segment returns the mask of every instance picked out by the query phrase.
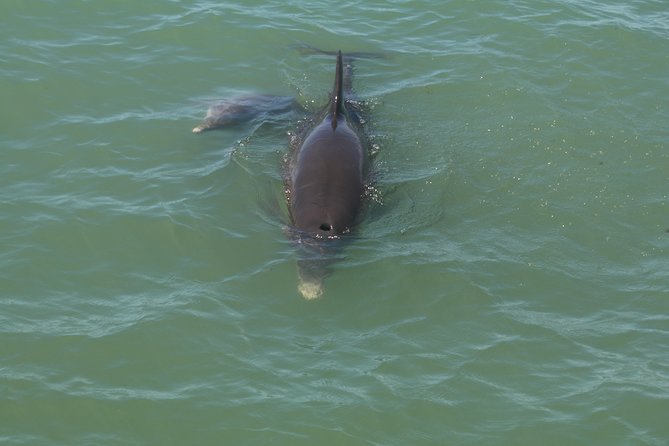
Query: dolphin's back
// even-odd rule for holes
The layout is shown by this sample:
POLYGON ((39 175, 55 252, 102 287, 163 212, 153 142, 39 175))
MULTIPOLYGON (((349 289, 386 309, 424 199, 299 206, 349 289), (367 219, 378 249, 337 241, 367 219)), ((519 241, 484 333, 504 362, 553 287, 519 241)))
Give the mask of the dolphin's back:
POLYGON ((295 226, 298 230, 323 236, 338 235, 348 232, 355 222, 360 202, 363 185, 363 149, 357 136, 343 119, 333 131, 331 121, 327 117, 306 139, 298 154, 296 166, 292 178, 291 210, 295 226))
POLYGON ((296 229, 317 236, 337 236, 348 232, 354 224, 359 210, 363 186, 364 150, 359 136, 351 125, 344 106, 342 56, 340 51, 337 58, 335 81, 327 116, 308 135, 298 150, 291 175, 291 192, 290 199, 291 215, 296 229))

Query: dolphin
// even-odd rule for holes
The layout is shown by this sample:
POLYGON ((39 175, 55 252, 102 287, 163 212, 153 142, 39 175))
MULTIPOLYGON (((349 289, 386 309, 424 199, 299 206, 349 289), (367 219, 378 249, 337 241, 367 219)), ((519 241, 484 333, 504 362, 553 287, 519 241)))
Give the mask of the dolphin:
MULTIPOLYGON (((323 295, 323 281, 330 271, 330 266, 339 256, 347 237, 343 237, 351 232, 357 222, 365 187, 367 165, 368 145, 364 131, 360 103, 353 98, 352 79, 352 69, 350 63, 345 63, 341 51, 336 53, 323 51, 306 45, 300 45, 298 51, 336 56, 335 80, 329 103, 308 123, 314 123, 291 139, 291 150, 284 178, 290 225, 285 231, 297 246, 298 291, 307 299, 313 299, 323 295)), ((294 98, 262 94, 246 94, 212 104, 203 122, 192 129, 194 134, 216 129, 225 129, 249 122, 289 116, 302 109, 294 98)), ((349 53, 348 60, 358 57, 380 57, 372 53, 349 53)))
POLYGON ((294 152, 290 161, 287 194, 293 237, 301 248, 298 261, 299 292, 307 299, 318 298, 323 292, 323 280, 328 273, 328 266, 341 247, 340 238, 351 232, 357 221, 364 189, 367 155, 361 123, 353 105, 346 101, 345 94, 350 92, 350 76, 345 80, 342 55, 339 50, 336 61, 335 79, 329 105, 323 111, 320 120, 316 120, 316 125, 307 131, 301 143, 294 152))
POLYGON ((298 110, 299 106, 293 97, 271 95, 267 94, 245 94, 226 100, 222 100, 210 106, 203 122, 192 129, 192 133, 200 133, 216 129, 225 129, 255 120, 267 119, 285 114, 298 110))

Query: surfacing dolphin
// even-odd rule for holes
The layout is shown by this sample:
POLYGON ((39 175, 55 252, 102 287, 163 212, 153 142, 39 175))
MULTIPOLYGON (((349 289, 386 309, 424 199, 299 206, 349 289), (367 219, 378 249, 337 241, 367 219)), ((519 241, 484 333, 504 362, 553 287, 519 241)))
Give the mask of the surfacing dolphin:
POLYGON ((335 78, 329 106, 322 112, 322 118, 316 121, 316 125, 307 131, 304 138, 293 154, 290 165, 290 174, 287 179, 287 197, 293 228, 292 233, 300 248, 298 264, 299 292, 307 299, 318 298, 323 292, 323 280, 328 273, 329 265, 339 249, 341 236, 350 233, 356 223, 363 195, 367 154, 360 119, 352 105, 345 100, 345 94, 350 92, 350 78, 345 80, 342 54, 340 50, 337 55, 335 78))
MULTIPOLYGON (((298 290, 305 299, 315 299, 323 294, 323 280, 329 273, 331 264, 338 257, 342 247, 342 237, 351 232, 357 222, 365 186, 368 150, 358 103, 352 100, 352 68, 344 59, 340 50, 336 55, 335 81, 328 106, 315 116, 312 124, 294 138, 286 176, 286 195, 291 225, 286 231, 298 248, 298 290)), ((210 108, 204 122, 192 130, 197 133, 247 122, 260 117, 286 113, 299 108, 293 98, 267 95, 243 95, 231 100, 219 102, 210 108)), ((299 50, 331 55, 335 53, 325 52, 303 45, 299 50)))

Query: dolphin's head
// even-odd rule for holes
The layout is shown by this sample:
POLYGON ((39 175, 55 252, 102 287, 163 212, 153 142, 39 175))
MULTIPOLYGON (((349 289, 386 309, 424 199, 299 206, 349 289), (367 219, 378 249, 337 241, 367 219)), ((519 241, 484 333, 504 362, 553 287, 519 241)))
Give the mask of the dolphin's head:
POLYGON ((301 295, 306 299, 311 300, 320 297, 324 291, 323 281, 330 274, 332 263, 340 257, 341 251, 341 241, 339 237, 321 237, 303 233, 298 233, 294 239, 297 246, 297 269, 299 282, 298 289, 301 295))
POLYGON ((306 268, 298 263, 298 280, 299 278, 298 290, 305 300, 312 300, 321 297, 324 291, 323 282, 326 273, 318 274, 313 274, 312 268, 306 268))

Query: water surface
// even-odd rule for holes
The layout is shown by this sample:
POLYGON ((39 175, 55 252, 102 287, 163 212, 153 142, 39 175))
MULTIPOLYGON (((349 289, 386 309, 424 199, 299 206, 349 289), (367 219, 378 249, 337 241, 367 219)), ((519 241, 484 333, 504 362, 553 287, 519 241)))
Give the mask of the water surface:
POLYGON ((410 2, 224 2, 2 2, 0 42, 0 142, 0 441, 4 444, 310 444, 664 445, 669 437, 669 235, 667 123, 669 14, 663 1, 424 1, 410 2), (379 202, 371 204, 355 238, 327 280, 324 298, 310 303, 298 296, 294 249, 283 234, 281 163, 294 123, 256 124, 200 135, 190 134, 214 99, 251 91, 294 96, 312 111, 325 103, 335 70, 332 57, 300 54, 290 47, 300 41, 329 50, 381 52, 389 57, 356 61, 355 90, 368 102, 379 202))

